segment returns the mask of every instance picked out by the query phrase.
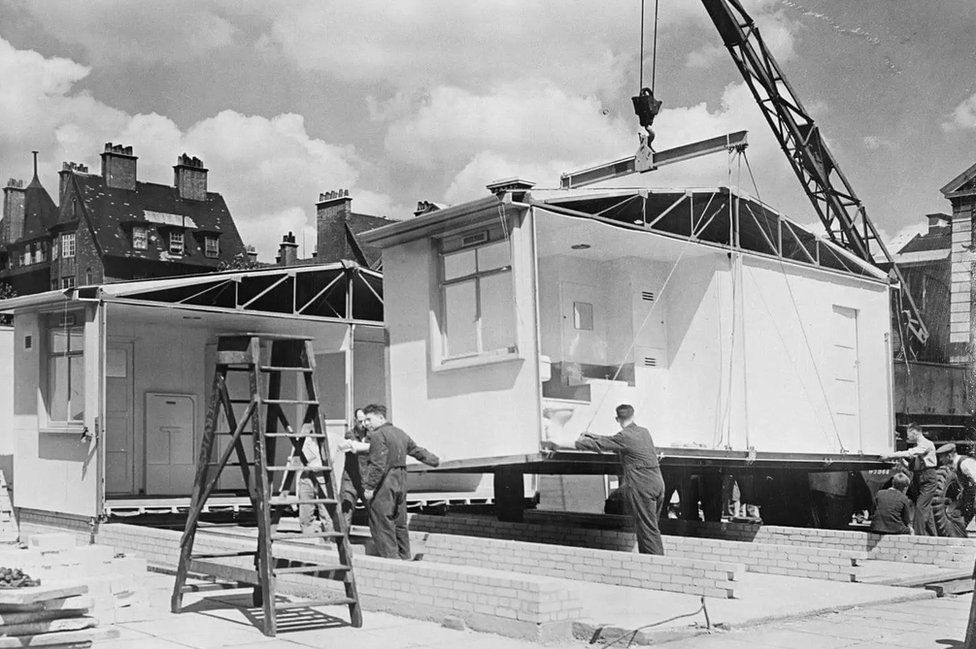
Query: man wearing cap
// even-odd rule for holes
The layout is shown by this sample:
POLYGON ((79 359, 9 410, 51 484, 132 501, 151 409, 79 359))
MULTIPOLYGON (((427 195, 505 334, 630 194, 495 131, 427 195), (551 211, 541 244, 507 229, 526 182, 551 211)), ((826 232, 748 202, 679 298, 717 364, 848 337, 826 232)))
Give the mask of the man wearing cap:
POLYGON ((907 440, 912 446, 905 450, 882 456, 881 460, 904 459, 913 461, 912 468, 917 487, 917 494, 915 502, 914 523, 914 530, 917 535, 938 536, 937 530, 933 516, 931 504, 937 488, 937 460, 935 444, 924 436, 919 425, 913 422, 907 425, 907 440))
POLYGON ((634 423, 634 408, 630 405, 622 404, 616 407, 615 419, 622 430, 611 436, 583 433, 575 443, 575 449, 619 453, 623 471, 622 489, 633 523, 637 539, 638 551, 643 554, 664 555, 664 550, 659 525, 659 519, 664 501, 664 483, 654 443, 648 430, 634 423))
POLYGON ((966 455, 959 455, 954 443, 946 443, 936 450, 940 463, 951 467, 961 488, 960 492, 955 500, 946 504, 946 515, 949 523, 947 531, 950 537, 967 538, 966 527, 967 520, 971 520, 976 512, 976 458, 966 455))

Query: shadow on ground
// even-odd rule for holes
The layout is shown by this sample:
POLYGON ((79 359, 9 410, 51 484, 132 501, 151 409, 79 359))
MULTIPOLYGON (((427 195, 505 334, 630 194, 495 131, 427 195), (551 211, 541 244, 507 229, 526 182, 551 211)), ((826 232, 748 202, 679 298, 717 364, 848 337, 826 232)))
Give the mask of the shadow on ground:
MULTIPOLYGON (((207 597, 183 607, 183 612, 194 612, 208 616, 262 629, 265 619, 263 609, 252 605, 252 598, 250 594, 231 595, 207 597), (217 613, 228 610, 236 610, 243 614, 243 619, 228 618, 217 613)), ((300 631, 317 630, 350 626, 349 622, 311 607, 296 607, 278 611, 277 616, 277 630, 279 634, 300 631)), ((278 598, 278 604, 287 604, 289 600, 278 598)))

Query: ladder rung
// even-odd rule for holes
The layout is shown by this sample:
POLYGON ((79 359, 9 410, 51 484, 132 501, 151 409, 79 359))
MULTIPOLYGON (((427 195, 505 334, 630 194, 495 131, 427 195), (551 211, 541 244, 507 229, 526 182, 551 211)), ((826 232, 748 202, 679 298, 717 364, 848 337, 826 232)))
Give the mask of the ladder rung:
POLYGON ((265 467, 267 471, 292 471, 304 473, 315 472, 328 472, 332 470, 332 466, 307 466, 271 465, 265 467))
POLYGON ((307 434, 297 433, 265 433, 265 437, 280 437, 303 438, 326 438, 329 436, 324 433, 320 434, 316 433, 307 434))
POLYGON ((315 400, 289 399, 263 399, 263 403, 267 404, 278 405, 319 405, 319 402, 315 400))
POLYGON ((189 563, 188 572, 198 574, 210 575, 218 578, 250 584, 256 584, 260 583, 257 570, 205 561, 191 559, 189 563))
POLYGON ((191 555, 191 559, 204 559, 223 558, 245 556, 252 556, 257 554, 257 550, 249 550, 247 551, 226 552, 218 553, 213 553, 197 554, 191 555))
POLYGON ((314 573, 323 572, 335 572, 348 571, 352 568, 348 566, 340 564, 326 564, 322 565, 307 564, 299 566, 293 566, 281 568, 275 568, 273 571, 275 575, 282 574, 314 573))
MULTIPOLYGON (((223 464, 223 466, 228 467, 237 467, 244 466, 253 467, 255 463, 251 462, 242 464, 240 463, 234 463, 228 462, 223 464)), ((208 462, 206 466, 220 466, 220 462, 208 462)))
POLYGON ((266 372, 291 371, 307 373, 314 373, 313 369, 309 367, 293 366, 260 366, 261 371, 266 372))
POLYGON ((268 503, 275 506, 290 505, 315 504, 337 504, 338 500, 330 498, 313 498, 305 499, 278 497, 271 497, 268 503))
POLYGON ((356 604, 357 600, 346 597, 339 597, 333 599, 311 600, 296 602, 292 602, 276 605, 274 610, 282 610, 309 607, 320 606, 337 605, 356 604))
POLYGON ((296 532, 292 533, 284 532, 277 532, 271 535, 271 540, 284 540, 304 538, 340 538, 345 536, 342 532, 332 531, 319 531, 317 532, 296 532))
MULTIPOLYGON (((213 435, 220 436, 233 436, 235 432, 231 431, 216 431, 213 435)), ((243 435, 253 435, 253 431, 249 430, 244 430, 240 433, 243 435)))

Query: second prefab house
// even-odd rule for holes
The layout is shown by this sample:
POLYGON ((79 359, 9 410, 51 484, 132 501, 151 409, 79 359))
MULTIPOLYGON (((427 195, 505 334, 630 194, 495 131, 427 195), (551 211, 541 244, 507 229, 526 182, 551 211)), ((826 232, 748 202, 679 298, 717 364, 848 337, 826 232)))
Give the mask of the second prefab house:
MULTIPOLYGON (((532 192, 530 183, 514 180, 492 185, 493 195, 374 230, 364 238, 383 249, 391 403, 393 420, 443 457, 442 470, 494 473, 496 501, 531 474, 613 474, 618 470, 614 456, 548 450, 553 444, 570 445, 581 432, 615 433, 614 406, 632 403, 640 423, 652 430, 669 485, 679 485, 693 474, 698 484, 714 484, 726 472, 740 473, 742 484, 762 470, 763 484, 782 494, 796 483, 806 490, 809 471, 842 472, 876 463, 878 454, 893 449, 888 275, 825 239, 819 238, 756 200, 726 187, 709 190, 560 190, 532 192)), ((540 488, 540 507, 546 505, 546 489, 540 488)), ((770 505, 763 517, 778 518, 770 505)))

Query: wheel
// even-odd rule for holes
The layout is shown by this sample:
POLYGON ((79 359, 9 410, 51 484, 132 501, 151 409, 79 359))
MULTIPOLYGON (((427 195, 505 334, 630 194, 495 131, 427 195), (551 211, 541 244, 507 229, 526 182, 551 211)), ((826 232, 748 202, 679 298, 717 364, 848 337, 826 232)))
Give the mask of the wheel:
POLYGON ((951 467, 943 466, 937 469, 936 493, 932 500, 932 510, 939 536, 963 538, 967 536, 966 529, 976 513, 976 490, 973 485, 963 487, 951 467))

